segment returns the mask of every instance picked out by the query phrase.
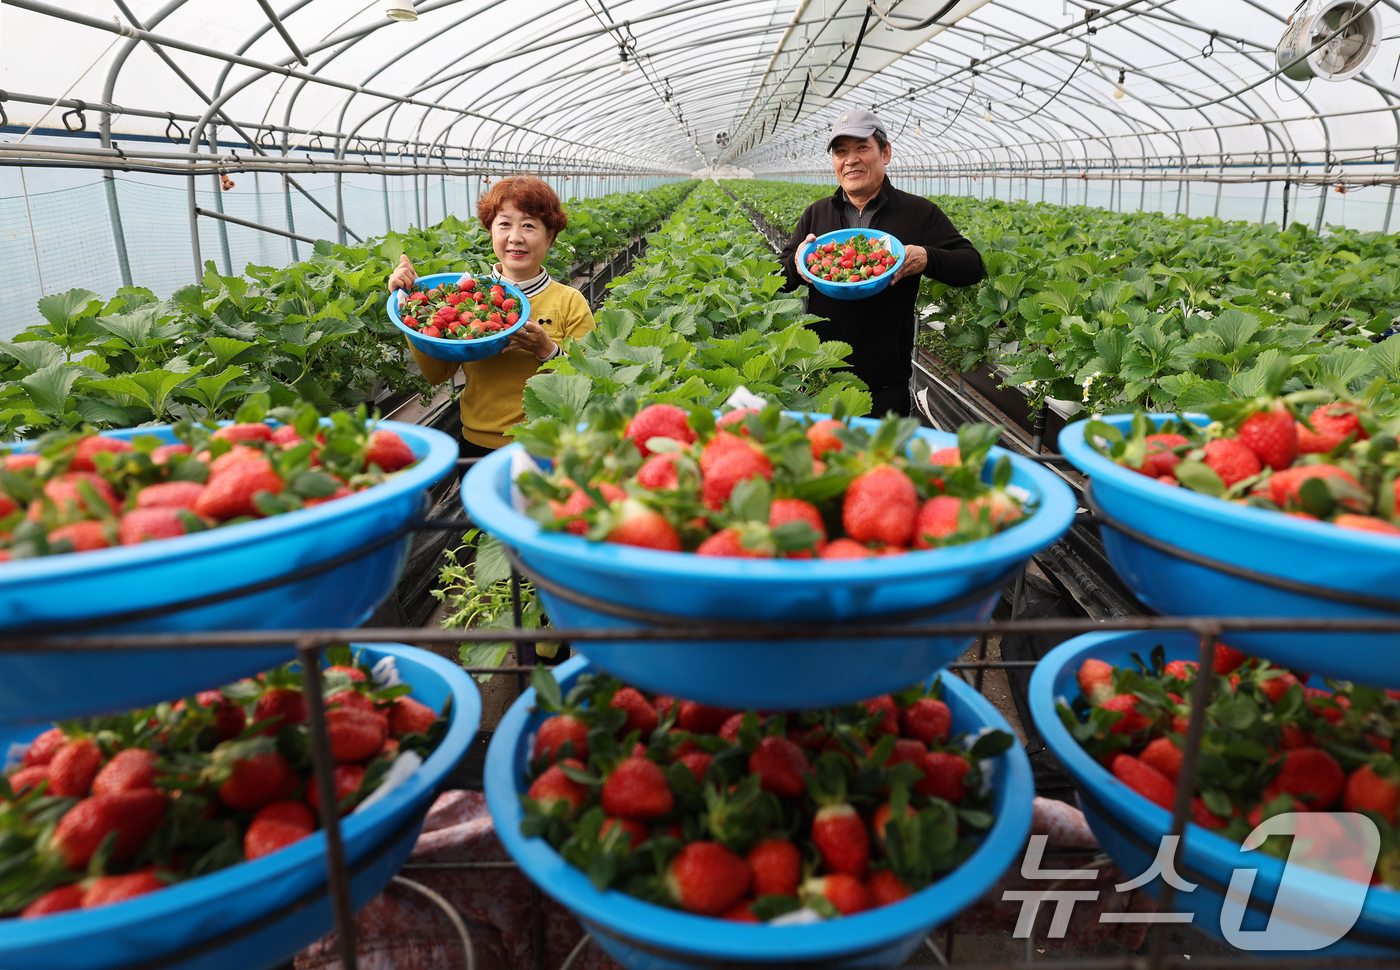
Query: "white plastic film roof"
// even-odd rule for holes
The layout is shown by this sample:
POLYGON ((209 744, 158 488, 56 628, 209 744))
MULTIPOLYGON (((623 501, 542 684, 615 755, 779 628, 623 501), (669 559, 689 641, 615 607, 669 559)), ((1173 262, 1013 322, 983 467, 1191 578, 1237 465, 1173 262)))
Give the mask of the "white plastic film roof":
MULTIPOLYGON (((906 172, 1143 171, 1354 178, 1396 171, 1400 0, 1359 2, 1381 20, 1380 51, 1363 74, 1341 83, 1277 77, 1274 51, 1294 6, 1257 0, 1138 0, 1094 5, 1076 0, 671 0, 419 0, 415 24, 385 19, 386 1, 274 0, 64 0, 0 0, 0 104, 11 124, 75 128, 74 101, 82 100, 87 131, 97 130, 106 104, 114 139, 153 135, 174 156, 192 149, 163 141, 167 132, 188 136, 201 118, 213 123, 199 152, 248 151, 245 133, 272 155, 312 148, 403 159, 410 156, 629 172, 680 173, 718 162, 766 173, 819 170, 830 121, 842 105, 875 106, 897 144, 897 165, 906 172), (292 44, 268 17, 276 12, 292 44)), ((5 134, 0 160, 17 161, 13 134, 5 134)))

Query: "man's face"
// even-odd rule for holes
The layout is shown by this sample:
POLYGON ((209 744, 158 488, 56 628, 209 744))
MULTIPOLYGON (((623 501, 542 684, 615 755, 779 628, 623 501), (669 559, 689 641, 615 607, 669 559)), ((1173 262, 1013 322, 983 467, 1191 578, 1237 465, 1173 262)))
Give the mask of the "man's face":
POLYGON ((891 156, 891 147, 888 143, 882 151, 873 135, 864 139, 858 139, 853 136, 842 136, 836 139, 832 147, 832 156, 834 171, 840 185, 847 194, 864 195, 872 194, 878 190, 884 179, 886 166, 891 156))

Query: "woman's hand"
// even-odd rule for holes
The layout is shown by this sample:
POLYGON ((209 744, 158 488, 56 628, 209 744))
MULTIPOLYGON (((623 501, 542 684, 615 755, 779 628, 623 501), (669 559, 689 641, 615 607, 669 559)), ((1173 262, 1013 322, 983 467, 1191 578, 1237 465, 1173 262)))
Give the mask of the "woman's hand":
POLYGON ((400 263, 388 281, 388 288, 391 293, 400 289, 406 290, 411 287, 416 280, 417 274, 409 258, 405 255, 401 255, 400 263))
POLYGON ((510 337, 510 348, 517 348, 529 351, 538 359, 542 361, 548 358, 554 353, 557 346, 540 325, 532 321, 527 320, 523 326, 510 337))

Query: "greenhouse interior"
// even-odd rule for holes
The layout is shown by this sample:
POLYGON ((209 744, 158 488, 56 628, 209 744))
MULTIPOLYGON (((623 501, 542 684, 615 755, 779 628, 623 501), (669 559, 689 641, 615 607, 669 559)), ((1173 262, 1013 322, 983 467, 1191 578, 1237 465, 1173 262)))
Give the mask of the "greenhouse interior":
POLYGON ((7 970, 640 970, 1057 966, 1070 970, 1392 968, 1400 960, 1400 307, 1400 0, 511 0, 0 0, 0 968, 7 970))

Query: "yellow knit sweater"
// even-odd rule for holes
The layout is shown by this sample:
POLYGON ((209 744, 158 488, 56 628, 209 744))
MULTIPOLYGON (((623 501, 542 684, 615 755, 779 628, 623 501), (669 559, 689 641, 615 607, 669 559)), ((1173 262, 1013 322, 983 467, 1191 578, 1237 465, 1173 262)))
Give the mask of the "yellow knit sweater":
MULTIPOLYGON (((443 361, 410 348, 423 374, 433 384, 446 382, 461 368, 466 382, 460 396, 463 436, 469 442, 487 448, 498 448, 511 442, 504 432, 524 420, 523 393, 526 381, 537 372, 540 362, 531 352, 521 349, 510 349, 481 361, 463 362, 443 361)), ((595 328, 594 318, 583 295, 565 284, 552 280, 543 291, 530 299, 531 317, 559 345, 565 337, 579 338, 595 328)))

